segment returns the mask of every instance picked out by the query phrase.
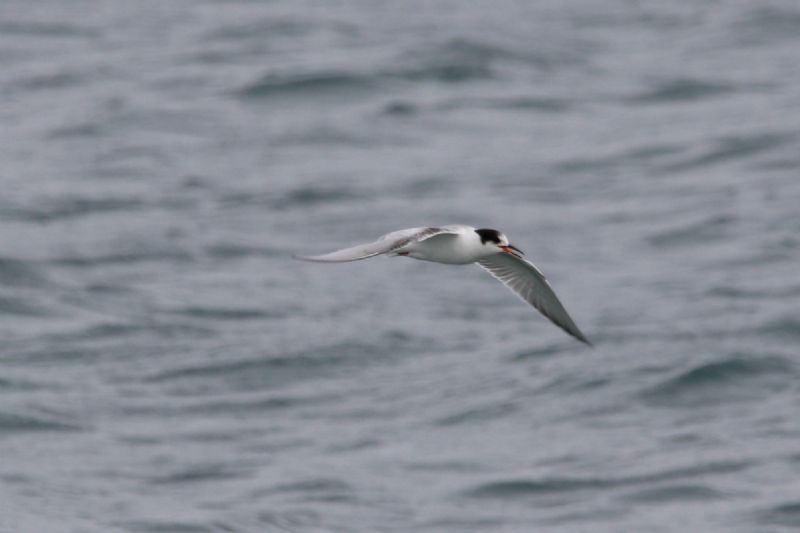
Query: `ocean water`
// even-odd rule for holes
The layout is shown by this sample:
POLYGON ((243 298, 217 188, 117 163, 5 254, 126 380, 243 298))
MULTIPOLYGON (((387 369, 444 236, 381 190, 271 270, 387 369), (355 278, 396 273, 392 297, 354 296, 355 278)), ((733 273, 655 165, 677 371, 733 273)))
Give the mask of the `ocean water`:
POLYGON ((800 5, 793 1, 577 1, 573 2, 189 1, 4 0, 0 10, 0 532, 776 532, 800 529, 800 5), (329 251, 405 227, 451 223, 500 228, 546 273, 572 316, 597 347, 590 349, 563 334, 476 267, 451 267, 397 258, 336 265, 298 263, 290 255, 329 251))

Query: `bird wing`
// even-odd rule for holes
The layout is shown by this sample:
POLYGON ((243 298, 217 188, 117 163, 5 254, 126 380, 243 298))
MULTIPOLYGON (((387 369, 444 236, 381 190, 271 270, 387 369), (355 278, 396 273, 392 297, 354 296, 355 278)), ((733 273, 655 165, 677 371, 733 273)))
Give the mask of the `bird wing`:
POLYGON ((571 318, 542 273, 535 265, 523 258, 507 253, 500 253, 478 261, 478 264, 529 304, 533 306, 552 322, 577 339, 591 346, 590 342, 582 333, 571 318))
POLYGON ((316 256, 293 256, 297 259, 318 262, 346 262, 359 260, 395 251, 411 243, 421 242, 435 236, 445 234, 459 234, 458 228, 453 227, 422 227, 399 230, 385 235, 374 242, 355 246, 316 256))

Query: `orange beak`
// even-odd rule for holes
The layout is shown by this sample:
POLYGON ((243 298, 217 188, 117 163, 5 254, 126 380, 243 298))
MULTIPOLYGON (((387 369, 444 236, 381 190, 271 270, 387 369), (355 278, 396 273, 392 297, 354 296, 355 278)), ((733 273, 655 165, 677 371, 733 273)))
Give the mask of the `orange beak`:
POLYGON ((500 246, 501 249, 505 252, 518 257, 524 255, 524 253, 520 250, 514 246, 509 244, 509 245, 500 246))

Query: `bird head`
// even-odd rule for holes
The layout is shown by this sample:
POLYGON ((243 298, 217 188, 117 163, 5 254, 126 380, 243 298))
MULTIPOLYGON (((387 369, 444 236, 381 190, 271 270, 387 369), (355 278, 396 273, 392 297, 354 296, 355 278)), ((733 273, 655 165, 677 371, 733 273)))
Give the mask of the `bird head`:
POLYGON ((524 255, 522 251, 510 244, 507 237, 502 233, 497 230, 484 228, 482 229, 476 229, 475 231, 479 236, 483 245, 491 247, 495 249, 497 253, 507 253, 517 257, 524 255))

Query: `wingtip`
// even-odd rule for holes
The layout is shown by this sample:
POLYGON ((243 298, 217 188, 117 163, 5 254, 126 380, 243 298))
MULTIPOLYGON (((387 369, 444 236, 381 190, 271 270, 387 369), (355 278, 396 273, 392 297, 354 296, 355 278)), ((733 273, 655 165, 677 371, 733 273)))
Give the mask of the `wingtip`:
POLYGON ((575 326, 575 329, 568 328, 557 324, 568 334, 577 340, 591 348, 595 347, 593 343, 579 330, 575 326))
POLYGON ((581 332, 579 330, 574 332, 570 331, 567 331, 578 340, 583 343, 589 347, 593 348, 595 347, 593 343, 581 332))

